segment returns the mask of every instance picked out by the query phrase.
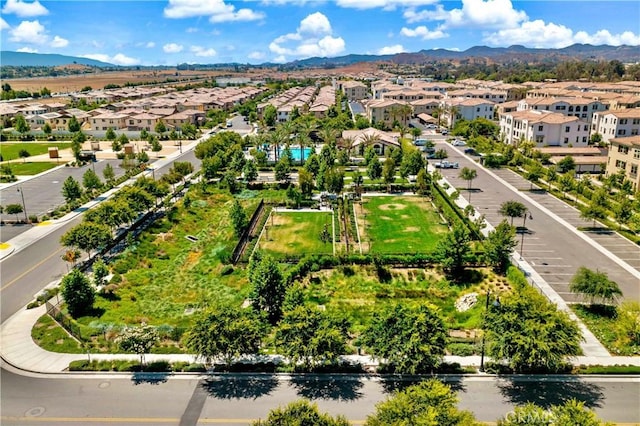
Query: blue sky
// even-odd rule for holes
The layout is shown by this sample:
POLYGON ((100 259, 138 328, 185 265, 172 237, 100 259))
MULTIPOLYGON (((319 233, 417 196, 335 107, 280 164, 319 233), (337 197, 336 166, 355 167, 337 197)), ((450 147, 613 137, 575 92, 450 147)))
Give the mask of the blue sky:
POLYGON ((1 0, 0 23, 2 50, 60 54, 87 57, 121 65, 175 65, 181 63, 213 63, 234 62, 245 63, 284 62, 316 56, 332 57, 355 53, 379 54, 418 51, 422 49, 441 48, 463 50, 476 45, 501 46, 520 44, 529 47, 562 47, 575 43, 640 46, 640 1, 473 0, 451 1, 427 0, 265 0, 239 1, 223 0, 53 1, 1 0))

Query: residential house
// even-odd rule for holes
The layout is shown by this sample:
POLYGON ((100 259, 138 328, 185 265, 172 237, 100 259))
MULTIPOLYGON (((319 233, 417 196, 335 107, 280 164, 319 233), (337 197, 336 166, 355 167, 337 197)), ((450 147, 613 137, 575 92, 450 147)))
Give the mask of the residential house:
POLYGON ((623 171, 627 180, 631 181, 634 190, 640 190, 640 175, 637 170, 640 164, 640 135, 633 136, 613 138, 609 140, 610 145, 605 172, 607 176, 623 171))
POLYGON ((484 118, 488 120, 493 120, 495 103, 489 100, 476 98, 447 98, 442 100, 441 107, 443 110, 443 118, 448 126, 453 126, 457 119, 473 120, 479 118, 484 118), (451 114, 452 109, 456 114, 451 114))
POLYGON ((400 143, 397 139, 386 132, 370 127, 369 128, 360 130, 345 130, 342 134, 342 142, 339 144, 345 149, 350 149, 351 153, 362 156, 367 146, 371 146, 379 156, 383 156, 390 152, 395 148, 400 148, 400 143), (348 144, 346 141, 350 141, 348 144))
POLYGON ((505 114, 500 117, 500 126, 501 134, 506 144, 517 145, 524 140, 534 142, 537 147, 550 146, 584 146, 588 145, 589 125, 574 116, 568 116, 558 113, 546 111, 525 110, 505 114))
POLYGON ((349 101, 355 101, 365 99, 368 97, 368 87, 363 83, 358 81, 352 80, 345 81, 338 81, 339 88, 345 95, 349 101))
POLYGON ((396 121, 402 125, 407 126, 410 119, 413 114, 411 105, 407 102, 390 100, 372 100, 365 103, 365 108, 367 119, 372 123, 383 123, 387 128, 392 128, 396 121))

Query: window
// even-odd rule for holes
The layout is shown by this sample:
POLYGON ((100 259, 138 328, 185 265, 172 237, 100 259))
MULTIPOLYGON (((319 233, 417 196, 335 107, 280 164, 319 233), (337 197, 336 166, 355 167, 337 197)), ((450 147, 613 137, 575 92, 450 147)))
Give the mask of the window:
POLYGON ((544 142, 544 136, 540 135, 538 135, 535 140, 537 144, 543 144, 544 142))
POLYGON ((566 126, 565 128, 565 132, 570 132, 570 126, 566 126))
POLYGON ((585 135, 582 139, 582 142, 585 143, 587 142, 587 138, 585 135))
POLYGON ((568 144, 568 139, 566 136, 564 139, 564 144, 568 144))
POLYGON ((584 131, 588 131, 588 125, 584 125, 583 128, 584 131))
POLYGON ((636 175, 637 175, 638 166, 636 165, 631 165, 630 170, 630 174, 635 176, 636 175))
POLYGON ((634 149, 633 158, 636 159, 640 159, 640 149, 634 149))
POLYGON ((617 134, 620 135, 624 135, 626 134, 626 130, 624 129, 619 129, 617 134))
POLYGON ((543 127, 544 129, 543 125, 539 125, 538 127, 538 131, 543 131, 543 127))
POLYGON ((626 155, 628 152, 628 147, 620 145, 618 145, 618 152, 626 155))
MULTIPOLYGON (((573 106, 569 106, 569 107, 568 111, 571 112, 573 112, 573 108, 574 110, 573 106)), ((577 109, 579 108, 578 106, 577 109)))
POLYGON ((620 119, 620 120, 619 124, 622 125, 626 125, 628 121, 627 119, 620 119))
POLYGON ((626 169, 626 162, 621 160, 616 160, 616 167, 622 169, 626 169))
POLYGON ((587 114, 585 113, 584 113, 580 116, 583 118, 587 118, 587 114))

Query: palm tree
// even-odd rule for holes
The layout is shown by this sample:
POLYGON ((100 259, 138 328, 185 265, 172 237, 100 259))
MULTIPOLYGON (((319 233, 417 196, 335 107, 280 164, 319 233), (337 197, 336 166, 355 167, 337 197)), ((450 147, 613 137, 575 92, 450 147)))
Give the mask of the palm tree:
POLYGON ((349 158, 350 160, 351 158, 351 152, 354 146, 355 142, 355 138, 350 136, 343 139, 343 145, 345 150, 346 148, 349 158))
POLYGON ((269 136, 269 144, 273 147, 274 153, 274 161, 277 162, 279 154, 278 156, 279 147, 283 144, 289 141, 289 135, 285 133, 285 132, 282 128, 278 127, 275 131, 271 132, 269 136))
POLYGON ((443 107, 439 105, 435 108, 433 110, 434 115, 437 115, 437 124, 438 130, 441 126, 441 122, 442 116, 444 112, 445 111, 443 107))
POLYGON ((362 137, 362 143, 363 149, 369 146, 371 146, 381 141, 380 136, 380 135, 376 133, 365 133, 362 137))
POLYGON ((460 178, 468 182, 468 200, 470 204, 471 195, 470 194, 472 181, 477 177, 477 171, 474 169, 466 167, 465 167, 461 170, 460 174, 460 178))
POLYGON ((455 122, 458 117, 459 112, 459 108, 453 105, 450 105, 448 109, 449 121, 449 127, 453 129, 455 122))
POLYGON ((404 139, 404 136, 409 132, 409 128, 406 126, 401 124, 397 126, 396 129, 399 133, 399 135, 400 139, 404 139))

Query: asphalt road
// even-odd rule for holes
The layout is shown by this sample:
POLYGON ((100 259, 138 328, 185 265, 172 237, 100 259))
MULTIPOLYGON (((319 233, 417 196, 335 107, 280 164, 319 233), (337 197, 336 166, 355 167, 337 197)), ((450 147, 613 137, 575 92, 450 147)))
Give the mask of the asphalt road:
MULTIPOLYGON (((252 420, 265 417, 269 410, 299 398, 307 398, 317 403, 320 409, 334 415, 341 414, 360 424, 374 409, 376 403, 385 399, 392 390, 406 386, 412 382, 340 375, 332 376, 317 376, 231 375, 223 379, 219 376, 182 376, 178 377, 150 376, 117 377, 106 375, 84 378, 65 377, 54 380, 19 376, 3 369, 0 376, 2 396, 1 408, 3 425, 15 425, 36 422, 49 425, 78 424, 166 424, 186 426, 198 424, 218 424, 229 425, 248 424, 252 420)), ((514 406, 531 401, 546 407, 574 398, 584 401, 606 420, 621 423, 640 422, 640 409, 637 404, 640 387, 640 379, 572 377, 542 377, 534 380, 524 377, 503 378, 450 376, 444 379, 459 393, 460 408, 471 410, 480 421, 494 421, 510 412, 514 406)))
MULTIPOLYGON (((448 153, 448 160, 459 163, 461 169, 441 169, 440 171, 460 192, 480 213, 485 215, 489 223, 496 227, 504 218, 497 212, 504 201, 514 200, 522 202, 529 210, 533 219, 528 219, 525 224, 523 219, 516 219, 513 225, 527 228, 519 230, 517 252, 522 246, 524 258, 554 289, 562 298, 569 302, 578 300, 569 290, 569 282, 579 267, 584 266, 607 273, 610 279, 618 283, 626 300, 640 300, 640 287, 636 277, 559 223, 553 218, 524 198, 523 194, 528 194, 529 184, 515 183, 518 190, 514 192, 492 176, 470 157, 462 154, 447 143, 437 142, 437 149, 444 148, 448 153), (458 177, 463 167, 477 169, 477 178, 472 181, 472 192, 467 192, 467 182, 458 177)), ((503 170, 498 170, 493 173, 503 176, 505 180, 511 179, 510 172, 503 170)), ((540 202, 542 198, 553 198, 550 194, 538 193, 534 195, 536 201, 540 202)), ((631 247, 636 256, 640 256, 640 248, 631 247)), ((569 208, 562 204, 562 208, 569 208)))

